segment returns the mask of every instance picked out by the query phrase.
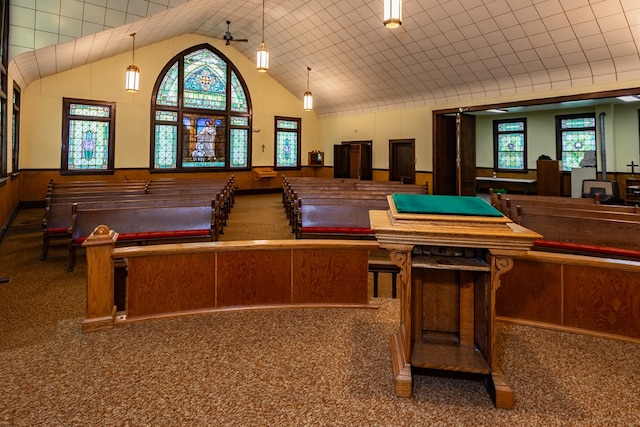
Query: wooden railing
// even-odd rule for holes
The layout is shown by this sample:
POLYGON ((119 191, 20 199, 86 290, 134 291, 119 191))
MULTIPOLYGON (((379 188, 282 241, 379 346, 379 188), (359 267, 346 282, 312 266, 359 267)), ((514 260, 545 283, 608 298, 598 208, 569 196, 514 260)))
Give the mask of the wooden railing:
POLYGON ((118 233, 100 225, 84 243, 87 257, 87 308, 82 330, 87 331, 110 328, 117 324, 155 318, 194 314, 228 309, 303 306, 368 307, 368 252, 379 247, 376 241, 308 240, 274 240, 170 244, 115 248, 118 233), (127 271, 127 294, 125 308, 114 306, 114 265, 124 259, 127 271))

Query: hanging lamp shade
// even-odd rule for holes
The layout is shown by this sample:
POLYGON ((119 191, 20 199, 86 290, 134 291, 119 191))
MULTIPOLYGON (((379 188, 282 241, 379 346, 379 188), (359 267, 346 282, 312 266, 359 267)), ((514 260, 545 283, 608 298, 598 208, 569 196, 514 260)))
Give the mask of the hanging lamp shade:
POLYGON ((266 72, 269 67, 269 53, 266 47, 264 39, 265 5, 265 0, 263 0, 262 5, 262 37, 261 42, 257 51, 256 63, 257 71, 262 72, 266 72))
POLYGON ((133 39, 132 60, 132 64, 127 67, 125 75, 125 91, 130 92, 136 93, 139 89, 140 69, 134 64, 135 60, 135 37, 136 33, 131 33, 130 35, 133 39))
POLYGON ((310 90, 309 89, 309 72, 311 71, 311 67, 307 67, 307 90, 304 94, 304 98, 302 100, 302 104, 305 111, 308 111, 313 110, 313 95, 312 95, 310 90))
POLYGON ((257 57, 256 61, 257 71, 262 72, 266 72, 269 67, 269 53, 266 47, 266 44, 262 41, 257 51, 257 57))
POLYGON ((402 0, 384 0, 383 23, 388 28, 395 28, 399 27, 402 23, 402 0))

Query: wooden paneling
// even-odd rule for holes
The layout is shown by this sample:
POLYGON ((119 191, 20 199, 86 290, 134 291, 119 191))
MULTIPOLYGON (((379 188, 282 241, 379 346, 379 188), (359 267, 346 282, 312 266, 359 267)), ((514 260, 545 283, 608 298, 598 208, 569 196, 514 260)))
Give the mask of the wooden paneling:
POLYGON ((0 239, 8 227, 12 216, 16 213, 19 201, 19 187, 20 177, 14 179, 11 177, 7 177, 6 181, 0 184, 0 239))
POLYGON ((105 228, 103 233, 92 233, 84 244, 87 254, 87 268, 91 273, 87 279, 87 313, 82 325, 85 331, 109 328, 116 324, 145 319, 224 310, 230 307, 252 307, 305 305, 368 306, 368 252, 379 248, 377 242, 321 239, 299 240, 262 240, 151 245, 114 248, 118 235, 105 228), (113 289, 113 260, 124 260, 128 268, 126 316, 117 316, 112 311, 114 306, 113 289))
POLYGON ((536 262, 532 262, 521 259, 515 259, 513 269, 501 277, 501 286, 496 293, 496 315, 501 316, 555 324, 562 324, 562 279, 561 274, 562 266, 558 264, 543 264, 536 262))
POLYGON ((452 271, 420 269, 415 268, 412 272, 413 280, 419 280, 422 284, 422 329, 428 331, 447 332, 458 333, 460 324, 458 272, 452 271))
POLYGON ((217 282, 218 286, 217 307, 249 305, 274 304, 288 304, 291 300, 291 250, 257 251, 246 251, 222 252, 218 253, 217 282))
POLYGON ((364 251, 353 252, 348 250, 328 249, 306 249, 293 252, 293 267, 294 283, 292 303, 297 304, 320 303, 367 303, 368 296, 360 291, 367 287, 368 281, 368 253, 364 251))
POLYGON ((581 330, 591 333, 612 335, 634 339, 640 339, 640 263, 628 262, 620 260, 571 255, 548 253, 531 251, 528 259, 516 259, 512 270, 502 276, 502 286, 497 292, 496 312, 499 317, 508 318, 552 325, 574 331, 581 330))
POLYGON ((578 266, 565 266, 564 283, 564 325, 566 326, 625 336, 640 337, 640 272, 635 274, 613 270, 607 270, 578 266))
POLYGON ((193 253, 191 254, 179 254, 152 256, 141 258, 129 258, 128 263, 128 278, 127 317, 135 317, 208 308, 215 308, 215 253, 193 253))

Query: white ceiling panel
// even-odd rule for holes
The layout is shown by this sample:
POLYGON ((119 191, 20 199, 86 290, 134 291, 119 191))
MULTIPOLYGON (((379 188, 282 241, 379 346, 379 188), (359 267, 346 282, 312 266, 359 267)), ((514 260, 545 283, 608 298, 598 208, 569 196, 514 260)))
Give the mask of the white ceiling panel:
MULTIPOLYGON (((618 83, 637 80, 640 70, 640 0, 404 0, 404 25, 392 30, 384 28, 382 21, 382 0, 265 0, 265 41, 270 51, 270 75, 292 93, 301 95, 306 89, 306 66, 312 67, 310 82, 317 114, 331 116, 478 99, 602 83, 618 83)), ((10 71, 23 86, 45 76, 130 51, 131 43, 130 32, 136 31, 136 46, 141 47, 183 34, 197 34, 220 39, 226 30, 226 21, 231 20, 231 31, 235 38, 249 38, 249 43, 238 43, 233 46, 252 61, 261 39, 262 0, 49 0, 12 3, 10 33, 10 71), (75 36, 75 42, 64 42, 75 36)))

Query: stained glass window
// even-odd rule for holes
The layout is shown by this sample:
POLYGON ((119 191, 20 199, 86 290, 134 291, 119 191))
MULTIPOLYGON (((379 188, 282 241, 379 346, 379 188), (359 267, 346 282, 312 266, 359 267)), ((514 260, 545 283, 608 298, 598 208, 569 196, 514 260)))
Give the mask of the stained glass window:
POLYGON ((496 154, 494 167, 496 170, 511 171, 526 171, 526 119, 508 120, 494 121, 494 150, 496 154))
POLYGON ((13 107, 12 130, 12 147, 13 161, 12 170, 14 173, 19 171, 19 148, 20 142, 19 138, 20 134, 19 130, 20 128, 20 114, 21 92, 19 87, 14 83, 13 92, 13 107))
POLYGON ((250 168, 251 126, 250 99, 244 82, 235 66, 220 52, 209 45, 199 45, 186 50, 177 56, 168 64, 158 78, 155 108, 152 115, 156 129, 152 137, 153 167, 157 169, 172 169, 176 170, 250 168))
POLYGON ((156 103, 159 105, 178 106, 178 64, 177 62, 169 68, 163 78, 157 93, 157 98, 156 103))
POLYGON ((569 171, 576 167, 580 167, 580 162, 584 157, 586 152, 596 150, 596 123, 595 114, 586 114, 582 115, 560 116, 556 117, 558 139, 557 144, 559 146, 560 158, 562 162, 562 170, 569 171))
POLYGON ((225 110, 226 102, 227 70, 227 64, 219 57, 212 52, 206 49, 201 49, 184 56, 184 77, 183 81, 184 89, 184 107, 188 107, 218 110, 225 110))
POLYGON ((234 72, 232 72, 231 99, 232 104, 231 107, 232 111, 244 112, 248 112, 248 108, 247 99, 241 84, 238 78, 234 72))
POLYGON ((8 51, 9 29, 9 1, 2 2, 2 13, 0 17, 0 42, 1 40, 0 55, 2 65, 0 68, 0 155, 0 178, 5 177, 8 173, 7 150, 8 137, 7 133, 8 111, 8 101, 7 96, 8 92, 8 76, 7 71, 9 67, 8 60, 8 51))
POLYGON ((275 122, 275 166, 278 168, 296 168, 300 166, 300 153, 301 145, 300 130, 301 118, 292 118, 276 117, 275 122))
POLYGON ((62 155, 62 171, 66 173, 77 172, 104 172, 113 170, 114 146, 114 113, 115 103, 93 101, 73 100, 63 99, 64 117, 62 155))

